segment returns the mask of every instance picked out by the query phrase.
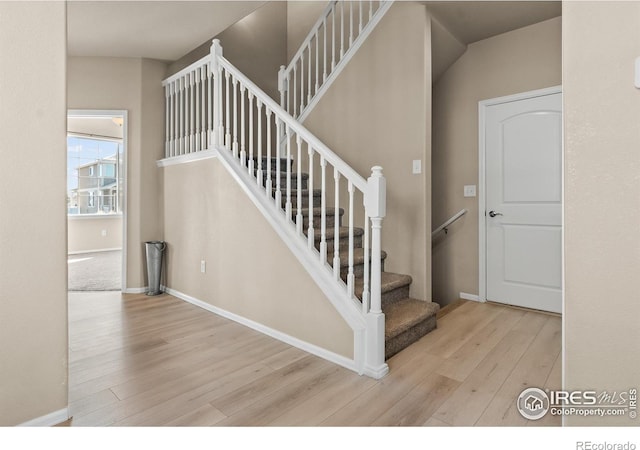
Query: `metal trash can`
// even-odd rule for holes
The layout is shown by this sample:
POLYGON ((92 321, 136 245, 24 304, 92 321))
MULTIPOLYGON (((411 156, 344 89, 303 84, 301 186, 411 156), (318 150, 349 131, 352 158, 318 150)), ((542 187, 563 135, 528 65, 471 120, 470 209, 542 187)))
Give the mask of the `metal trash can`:
POLYGON ((162 271, 163 253, 166 247, 166 243, 163 241, 145 241, 146 253, 146 257, 148 281, 148 292, 145 294, 151 296, 161 294, 160 284, 162 271))

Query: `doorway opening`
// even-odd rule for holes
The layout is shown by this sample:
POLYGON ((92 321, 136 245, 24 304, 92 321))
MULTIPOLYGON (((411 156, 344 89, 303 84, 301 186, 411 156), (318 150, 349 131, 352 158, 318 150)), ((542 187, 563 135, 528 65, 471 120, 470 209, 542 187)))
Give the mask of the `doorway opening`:
POLYGON ((68 229, 68 281, 69 291, 122 291, 126 285, 126 159, 127 113, 121 110, 69 110, 67 124, 67 207, 68 229))

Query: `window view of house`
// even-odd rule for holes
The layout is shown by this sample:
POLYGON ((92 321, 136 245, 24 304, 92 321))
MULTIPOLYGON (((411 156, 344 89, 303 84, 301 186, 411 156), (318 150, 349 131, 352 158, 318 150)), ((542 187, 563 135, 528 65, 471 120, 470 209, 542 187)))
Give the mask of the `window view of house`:
POLYGON ((67 140, 67 214, 72 215, 95 214, 118 214, 122 212, 121 165, 122 144, 116 141, 75 137, 69 136, 67 140))

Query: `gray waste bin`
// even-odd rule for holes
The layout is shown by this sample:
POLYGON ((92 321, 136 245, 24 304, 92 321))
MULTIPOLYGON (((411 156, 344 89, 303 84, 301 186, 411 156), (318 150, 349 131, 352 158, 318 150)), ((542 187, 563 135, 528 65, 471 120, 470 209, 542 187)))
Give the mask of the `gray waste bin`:
POLYGON ((146 242, 145 241, 148 282, 148 291, 146 295, 157 295, 161 294, 160 284, 162 271, 163 253, 166 247, 166 243, 163 241, 150 241, 146 242))

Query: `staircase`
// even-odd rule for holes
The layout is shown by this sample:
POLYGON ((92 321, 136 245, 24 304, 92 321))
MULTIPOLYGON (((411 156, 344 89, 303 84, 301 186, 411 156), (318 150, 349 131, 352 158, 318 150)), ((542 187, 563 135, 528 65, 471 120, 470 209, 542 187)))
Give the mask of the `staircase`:
MULTIPOLYGON (((219 41, 214 39, 211 53, 164 81, 166 125, 165 158, 198 159, 198 152, 212 151, 309 274, 354 334, 353 361, 347 366, 360 373, 379 379, 389 371, 385 360, 436 328, 437 304, 409 297, 412 276, 383 271, 387 255, 381 248, 381 230, 386 211, 386 183, 381 167, 374 167, 366 180, 318 139, 295 118, 260 89, 225 58, 219 41)), ((365 39, 366 27, 375 25, 391 2, 380 1, 378 14, 370 7, 368 16, 375 19, 361 29, 356 39, 365 39)), ((310 90, 303 93, 310 102, 304 105, 304 113, 308 113, 322 90, 320 86, 312 97, 310 90)), ((331 2, 329 10, 334 17, 339 3, 331 2)), ((340 3, 341 18, 357 17, 355 11, 348 17, 340 3)), ((332 65, 332 77, 342 70, 332 65)), ((366 13, 360 2, 360 18, 366 13)), ((339 65, 345 65, 347 58, 341 58, 339 65)), ((351 3, 348 10, 357 11, 351 3)))
MULTIPOLYGON (((385 359, 389 358, 436 328, 436 315, 440 306, 434 302, 427 302, 411 298, 409 292, 412 281, 411 276, 384 271, 384 262, 388 254, 381 250, 381 293, 382 311, 385 316, 385 359)), ((326 242, 326 260, 333 269, 334 261, 339 261, 341 279, 346 283, 349 270, 349 227, 343 227, 344 209, 340 208, 327 207, 325 212, 327 229, 326 242), (338 225, 338 259, 334 259, 335 225, 338 225)), ((309 200, 309 173, 300 173, 304 235, 308 237, 309 217, 312 217, 312 228, 314 232, 314 241, 316 250, 320 251, 322 208, 314 207, 310 215, 309 200)), ((354 246, 353 257, 354 295, 361 303, 365 290, 365 252, 363 245, 364 228, 353 227, 354 246)), ((263 157, 261 167, 270 167, 272 180, 279 174, 286 173, 287 159, 280 158, 280 170, 276 159, 272 158, 270 163, 263 157)), ((321 189, 315 189, 311 192, 314 205, 320 205, 322 193, 321 189)), ((298 192, 297 185, 292 185, 291 197, 297 197, 298 192)), ((286 198, 281 198, 280 209, 285 213, 286 207, 286 198)), ((272 190, 272 196, 275 200, 277 194, 275 186, 272 190)), ((290 160, 289 169, 294 170, 294 161, 290 160)), ((266 184, 267 178, 266 170, 262 177, 266 184)), ((292 180, 297 180, 297 174, 292 172, 292 180)), ((254 167, 259 165, 254 157, 254 167)), ((368 256, 367 265, 371 262, 368 256)))

